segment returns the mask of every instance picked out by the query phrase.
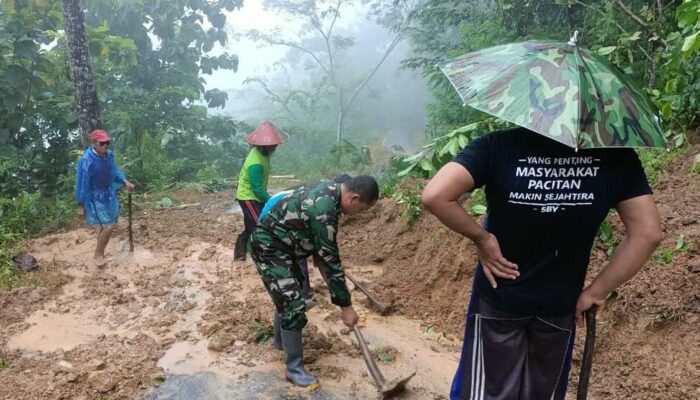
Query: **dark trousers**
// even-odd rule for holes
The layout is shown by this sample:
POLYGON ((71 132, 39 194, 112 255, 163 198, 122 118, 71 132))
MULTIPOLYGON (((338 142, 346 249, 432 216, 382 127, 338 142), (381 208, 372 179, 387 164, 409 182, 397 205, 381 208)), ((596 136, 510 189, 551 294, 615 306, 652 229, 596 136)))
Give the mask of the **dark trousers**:
POLYGON ((234 260, 245 260, 247 250, 247 246, 250 236, 255 229, 258 223, 260 213, 265 205, 260 202, 249 200, 238 200, 244 217, 244 230, 238 235, 234 249, 234 260))
POLYGON ((514 315, 497 310, 473 294, 468 310, 465 335, 461 360, 453 382, 450 398, 454 400, 564 400, 565 396, 574 340, 573 314, 559 317, 540 317, 532 315, 514 315))

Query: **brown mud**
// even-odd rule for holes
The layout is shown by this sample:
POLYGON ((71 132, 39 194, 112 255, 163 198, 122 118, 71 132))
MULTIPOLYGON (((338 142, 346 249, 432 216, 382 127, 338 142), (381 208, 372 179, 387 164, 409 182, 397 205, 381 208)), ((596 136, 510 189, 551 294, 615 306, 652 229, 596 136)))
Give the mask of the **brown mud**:
MULTIPOLYGON (((125 220, 120 223, 107 250, 109 266, 98 270, 91 262, 95 232, 82 228, 33 239, 28 246, 41 265, 25 286, 0 293, 0 399, 184 399, 211 398, 370 399, 379 398, 351 333, 343 324, 316 269, 310 267, 317 306, 308 313, 310 322, 304 334, 307 368, 321 379, 322 390, 308 394, 283 381, 283 354, 273 348, 270 337, 272 305, 251 262, 232 262, 232 242, 242 226, 241 216, 233 212, 232 192, 191 196, 182 202, 198 205, 182 209, 140 209, 135 214, 136 252, 129 254, 125 220)), ((360 291, 352 291, 361 328, 382 371, 389 380, 417 371, 403 399, 439 399, 448 397, 450 383, 458 361, 466 307, 477 257, 468 241, 442 227, 433 217, 424 214, 411 227, 400 218, 401 206, 386 198, 365 216, 345 218, 340 232, 341 250, 347 268, 379 298, 394 305, 395 313, 382 317, 372 310, 360 291)), ((601 314, 589 399, 700 399, 700 205, 700 176, 688 174, 694 152, 673 162, 654 190, 664 220, 665 240, 636 279, 616 291, 601 314), (675 251, 682 234, 684 247, 675 251)), ((595 242, 589 278, 605 264, 609 243, 595 242)), ((574 399, 582 344, 578 341, 568 397, 574 399)), ((618 242, 623 228, 614 214, 609 220, 618 242)))

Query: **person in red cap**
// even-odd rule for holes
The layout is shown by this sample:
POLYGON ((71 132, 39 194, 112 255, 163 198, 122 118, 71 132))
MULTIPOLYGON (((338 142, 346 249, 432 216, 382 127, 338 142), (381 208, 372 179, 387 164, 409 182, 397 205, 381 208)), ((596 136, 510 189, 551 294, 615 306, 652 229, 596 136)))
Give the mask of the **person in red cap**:
POLYGON ((257 225, 261 211, 270 197, 267 191, 268 182, 270 171, 270 156, 278 145, 282 143, 282 139, 276 128, 269 122, 264 122, 248 136, 247 141, 252 147, 241 169, 239 176, 236 198, 241 207, 244 218, 244 230, 238 235, 234 249, 234 261, 244 261, 246 257, 248 240, 257 225))
POLYGON ((88 225, 98 227, 97 243, 94 257, 96 266, 101 268, 106 265, 104 251, 112 233, 113 227, 119 216, 119 206, 116 191, 124 187, 133 192, 134 185, 128 181, 123 173, 116 165, 112 151, 108 148, 111 143, 111 139, 105 131, 97 129, 90 134, 91 144, 80 159, 77 166, 76 187, 75 199, 78 205, 78 214, 85 217, 88 225))

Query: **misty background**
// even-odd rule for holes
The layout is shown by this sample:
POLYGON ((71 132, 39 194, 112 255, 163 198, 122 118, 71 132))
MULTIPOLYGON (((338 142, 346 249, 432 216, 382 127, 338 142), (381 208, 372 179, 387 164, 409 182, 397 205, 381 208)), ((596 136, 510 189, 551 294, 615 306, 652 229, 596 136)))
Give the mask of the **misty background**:
MULTIPOLYGON (((268 7, 261 0, 247 0, 241 9, 227 14, 228 44, 222 49, 239 57, 238 71, 220 70, 205 76, 207 89, 216 88, 227 93, 228 99, 223 109, 210 109, 210 113, 229 116, 237 120, 243 120, 255 126, 267 119, 290 134, 290 141, 300 140, 297 136, 312 136, 314 140, 328 138, 327 146, 314 146, 307 151, 328 150, 334 138, 337 120, 336 94, 326 90, 315 91, 324 78, 310 55, 300 50, 280 45, 273 45, 247 37, 251 29, 266 32, 280 30, 283 37, 298 39, 300 31, 307 33, 313 31, 297 20, 286 18, 284 14, 268 7), (282 98, 293 91, 309 92, 318 106, 310 110, 291 105, 289 110, 271 99, 270 92, 282 98), (293 127, 305 127, 296 131, 293 127)), ((415 151, 423 141, 426 127, 426 105, 431 98, 421 71, 400 68, 401 61, 412 55, 408 40, 403 39, 396 46, 359 94, 349 109, 344 138, 353 143, 372 143, 372 149, 415 151)), ((334 28, 335 34, 353 40, 353 46, 337 51, 337 74, 344 82, 357 82, 380 60, 396 33, 377 23, 372 17, 370 7, 362 2, 342 6, 334 28)), ((323 52, 323 44, 320 37, 311 33, 298 42, 311 49, 323 52)), ((281 153, 287 153, 284 145, 277 150, 281 153)), ((296 145, 293 151, 302 151, 296 145)))

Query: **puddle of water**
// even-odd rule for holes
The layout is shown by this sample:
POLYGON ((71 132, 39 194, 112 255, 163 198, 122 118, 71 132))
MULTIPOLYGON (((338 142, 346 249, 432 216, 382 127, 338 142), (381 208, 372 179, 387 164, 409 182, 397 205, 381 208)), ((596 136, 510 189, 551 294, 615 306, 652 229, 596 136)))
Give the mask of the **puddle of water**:
POLYGON ((197 343, 181 342, 174 343, 159 361, 158 364, 165 371, 170 374, 189 374, 207 371, 211 371, 218 357, 217 353, 207 350, 207 341, 201 341, 197 343))
POLYGON ((345 400, 349 398, 344 394, 334 394, 322 388, 311 392, 307 392, 300 389, 293 388, 277 374, 266 372, 255 372, 250 374, 243 380, 230 380, 213 373, 209 372, 190 375, 170 375, 162 385, 146 396, 145 400, 199 400, 203 399, 214 400, 345 400))
POLYGON ((98 324, 89 314, 78 314, 70 313, 60 314, 40 310, 29 317, 26 322, 33 325, 23 332, 10 338, 7 345, 11 349, 18 349, 32 351, 52 352, 61 349, 68 351, 81 344, 94 340, 99 336, 112 333, 109 327, 98 324))

